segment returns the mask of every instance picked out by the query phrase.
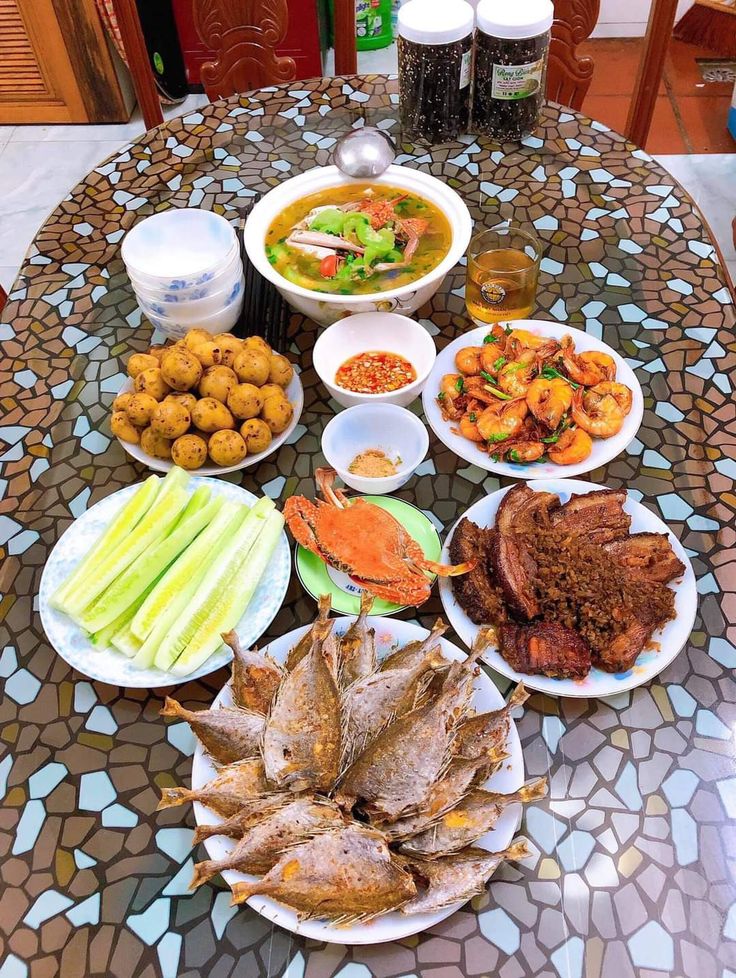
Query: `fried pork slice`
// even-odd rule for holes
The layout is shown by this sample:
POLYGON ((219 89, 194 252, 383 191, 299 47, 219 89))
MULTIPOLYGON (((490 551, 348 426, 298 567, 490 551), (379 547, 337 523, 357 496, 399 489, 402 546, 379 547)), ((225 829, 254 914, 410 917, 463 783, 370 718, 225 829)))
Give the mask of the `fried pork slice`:
POLYGON ((173 807, 189 802, 198 801, 224 817, 229 817, 240 811, 250 803, 264 795, 268 790, 263 764, 260 758, 250 758, 221 768, 216 776, 199 789, 188 789, 180 787, 162 789, 162 796, 156 810, 173 807))
POLYGON ((496 532, 492 538, 490 550, 490 560, 496 580, 500 586, 506 603, 516 615, 529 620, 539 614, 540 608, 536 594, 535 581, 537 573, 537 564, 520 536, 510 534, 504 534, 496 532))
POLYGON ((605 671, 613 673, 627 672, 633 666, 636 659, 648 643, 656 627, 656 623, 650 619, 632 616, 628 620, 624 628, 604 651, 595 657, 595 664, 605 671))
POLYGON ((547 779, 543 777, 529 782, 516 792, 505 794, 490 792, 483 789, 475 789, 468 794, 454 807, 423 832, 402 843, 398 850, 405 855, 433 859, 459 851, 476 841, 480 836, 492 830, 507 807, 518 802, 529 803, 544 797, 547 792, 547 779))
POLYGON ((587 542, 601 545, 626 536, 630 527, 631 517, 622 509, 627 497, 625 490, 604 489, 572 496, 569 501, 551 514, 551 525, 555 528, 564 530, 572 538, 584 538, 587 542))
POLYGON ((252 895, 265 894, 295 909, 301 918, 323 918, 345 924, 356 921, 364 921, 398 908, 416 895, 416 886, 411 875, 392 855, 381 833, 353 823, 340 830, 322 833, 284 852, 270 871, 262 878, 253 882, 236 883, 233 887, 233 904, 243 903, 252 895))
POLYGON ((499 632, 499 652, 514 670, 521 673, 545 675, 556 678, 584 678, 589 673, 591 666, 591 651, 589 645, 576 631, 558 623, 541 622, 527 625, 504 624, 499 632))
POLYGON ((242 650, 236 632, 230 631, 222 635, 223 641, 233 650, 232 677, 231 688, 235 705, 265 715, 270 707, 273 698, 285 673, 282 667, 267 655, 258 652, 257 649, 242 650))
POLYGON ((224 707, 195 711, 187 710, 177 701, 167 696, 159 715, 167 717, 176 717, 187 721, 195 735, 215 761, 222 764, 228 764, 257 754, 265 725, 265 717, 261 714, 235 707, 224 707))
POLYGON ((496 530, 504 534, 517 534, 531 532, 540 527, 548 525, 550 512, 560 506, 557 494, 533 490, 525 484, 517 484, 505 495, 498 509, 495 524, 496 530))
POLYGON ((643 580, 665 584, 681 576, 686 568, 674 552, 667 534, 641 532, 604 544, 603 548, 613 559, 618 564, 626 570, 630 577, 643 580))
POLYGON ((476 566, 469 573, 452 579, 453 592, 460 606, 474 623, 479 624, 499 623, 505 616, 501 594, 493 579, 489 561, 490 544, 495 531, 483 529, 464 517, 455 529, 450 543, 449 552, 452 563, 463 563, 477 560, 476 566))
POLYGON ((415 897, 400 908, 403 914, 433 913, 458 903, 464 903, 484 891, 486 883, 503 861, 520 861, 530 854, 527 839, 519 838, 506 850, 495 853, 476 847, 470 847, 436 860, 428 860, 406 857, 406 864, 417 884, 419 891, 415 897))
POLYGON ((229 854, 220 860, 206 860, 196 863, 190 889, 195 889, 224 870, 235 870, 245 873, 260 874, 268 872, 275 864, 283 851, 289 847, 303 842, 318 832, 337 828, 344 824, 339 809, 330 800, 304 796, 270 813, 252 825, 229 854))

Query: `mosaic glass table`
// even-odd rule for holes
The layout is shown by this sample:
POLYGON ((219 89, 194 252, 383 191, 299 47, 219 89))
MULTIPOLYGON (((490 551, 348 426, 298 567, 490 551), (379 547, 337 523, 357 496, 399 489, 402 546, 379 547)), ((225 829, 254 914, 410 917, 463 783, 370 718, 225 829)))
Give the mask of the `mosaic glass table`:
MULTIPOLYGON (((736 972, 736 781, 732 727, 736 719, 734 545, 734 312, 704 222, 685 193, 659 165, 604 126, 550 105, 538 134, 518 145, 496 146, 470 136, 428 152, 400 139, 393 80, 369 77, 295 84, 212 105, 145 135, 91 172, 56 209, 34 242, 2 317, 0 540, 1 747, 0 978, 207 976, 318 978, 517 976, 613 978, 660 973, 714 978, 736 972), (327 163, 337 134, 364 121, 385 127, 399 139, 399 163, 425 168, 460 191, 479 225, 510 215, 535 227, 545 246, 537 314, 585 328, 626 354, 645 390, 644 425, 627 453, 591 476, 596 483, 625 487, 666 520, 690 552, 699 581, 700 613, 686 651, 651 685, 603 702, 557 701, 536 695, 520 724, 528 775, 550 774, 551 795, 525 817, 534 856, 520 867, 504 866, 487 893, 422 937, 366 949, 315 945, 272 927, 249 909, 230 910, 228 891, 216 881, 190 894, 192 814, 180 808, 155 815, 159 788, 188 781, 193 743, 187 727, 158 719, 161 695, 88 682, 53 654, 42 633, 33 600, 47 553, 70 522, 94 501, 144 476, 110 435, 109 409, 129 353, 145 349, 149 337, 123 270, 119 250, 123 233, 144 215, 169 206, 203 206, 234 217, 245 199, 308 167, 327 163)), ((316 326, 295 315, 290 324, 290 353, 301 367, 307 405, 290 443, 256 469, 226 477, 281 500, 295 491, 311 493, 321 429, 333 412, 310 364, 316 326)), ((419 504, 442 529, 499 481, 459 460, 433 438, 429 458, 400 495, 419 504)), ((457 267, 433 302, 417 314, 442 346, 464 330, 463 268, 457 267)), ((274 636, 310 620, 315 608, 294 577, 285 604, 269 632, 274 636)), ((223 672, 177 690, 187 704, 209 704, 226 677, 223 672)), ((440 611, 436 597, 418 616, 426 624, 440 611)))

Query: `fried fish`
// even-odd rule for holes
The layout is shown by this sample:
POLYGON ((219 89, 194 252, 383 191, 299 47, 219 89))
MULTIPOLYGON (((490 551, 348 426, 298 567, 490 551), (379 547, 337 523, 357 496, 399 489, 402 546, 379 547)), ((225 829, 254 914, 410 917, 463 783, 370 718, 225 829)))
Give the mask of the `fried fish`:
POLYGON ((375 670, 376 662, 375 629, 368 629, 366 621, 372 607, 374 599, 368 592, 363 592, 360 601, 360 613, 356 620, 339 640, 339 683, 343 689, 355 682, 368 676, 375 670))
POLYGON ((526 784, 518 791, 508 794, 501 794, 478 789, 472 791, 462 799, 460 803, 450 810, 424 831, 401 844, 400 851, 407 855, 433 859, 459 851, 493 828, 505 809, 511 804, 518 802, 526 803, 543 798, 547 791, 547 778, 539 778, 526 784))
POLYGON ((428 652, 438 646, 439 640, 448 627, 441 619, 437 619, 432 627, 429 635, 424 639, 410 642, 396 650, 381 661, 380 666, 381 671, 385 671, 400 668, 411 668, 424 659, 428 652))
POLYGON ((321 595, 318 600, 318 616, 310 628, 290 651, 287 657, 285 667, 288 672, 292 671, 311 649, 314 641, 315 635, 320 633, 325 628, 328 621, 331 607, 331 595, 321 595))
POLYGON ((412 710, 416 707, 428 673, 448 664, 438 649, 430 649, 423 658, 410 667, 376 672, 348 687, 343 696, 344 731, 343 755, 344 761, 348 762, 363 750, 388 723, 412 710))
POLYGON ((166 717, 176 717, 187 721, 196 736, 213 759, 222 764, 228 764, 257 754, 265 725, 265 719, 263 715, 236 707, 225 707, 194 711, 187 710, 177 701, 167 696, 160 714, 166 717))
POLYGON ((416 897, 400 907, 403 914, 434 913, 457 903, 463 903, 483 892, 487 881, 503 861, 519 861, 530 855, 526 839, 518 839, 506 850, 494 854, 478 847, 468 847, 456 853, 434 860, 407 859, 406 865, 412 873, 420 891, 416 897))
POLYGON ((233 815, 254 799, 266 793, 268 789, 262 759, 258 757, 233 763, 221 768, 216 777, 197 790, 188 789, 181 787, 162 789, 162 796, 156 810, 172 807, 197 800, 219 814, 226 817, 233 815))
POLYGON ((416 895, 416 886, 411 875, 392 855, 382 834, 354 823, 342 829, 316 835, 307 841, 284 852, 274 866, 264 877, 251 883, 236 883, 233 887, 233 904, 240 904, 256 893, 268 895, 295 909, 301 918, 324 918, 340 924, 367 920, 397 908, 416 895))
POLYGON ((327 800, 304 796, 272 812, 254 823, 229 854, 221 860, 206 860, 196 864, 190 889, 194 889, 224 870, 230 869, 246 873, 259 874, 266 873, 274 866, 283 850, 307 839, 318 832, 336 828, 343 824, 341 813, 337 806, 327 800))
POLYGON ((318 628, 312 630, 312 642, 310 650, 284 678, 273 701, 266 723, 262 750, 267 777, 278 788, 287 788, 293 791, 314 790, 326 792, 333 787, 339 772, 341 747, 340 698, 336 680, 332 650, 326 642, 334 621, 324 619, 318 628))
POLYGON ((373 822, 392 821, 408 810, 418 808, 440 775, 446 759, 453 727, 467 706, 471 692, 476 660, 486 644, 479 644, 467 659, 452 663, 439 694, 427 704, 400 717, 384 729, 351 764, 343 776, 335 798, 348 811, 357 806, 373 822))
POLYGON ((233 700, 236 706, 261 714, 266 714, 285 673, 283 668, 267 655, 260 653, 255 649, 247 650, 241 649, 236 632, 230 631, 222 635, 223 641, 233 650, 232 677, 231 685, 233 700))
POLYGON ((508 737, 510 728, 510 714, 512 710, 524 704, 530 696, 522 683, 518 683, 504 707, 499 710, 475 715, 462 722, 456 730, 453 745, 453 751, 456 756, 469 759, 477 758, 496 745, 505 743, 508 737))

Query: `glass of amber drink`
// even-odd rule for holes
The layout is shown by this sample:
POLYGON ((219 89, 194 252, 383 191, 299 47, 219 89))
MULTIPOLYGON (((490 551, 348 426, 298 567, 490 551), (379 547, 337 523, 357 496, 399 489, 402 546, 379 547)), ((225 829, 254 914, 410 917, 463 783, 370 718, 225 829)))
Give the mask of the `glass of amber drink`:
POLYGON ((503 321, 528 318, 534 306, 540 263, 542 256, 541 243, 535 235, 511 223, 504 223, 475 235, 471 240, 467 256, 466 303, 468 314, 474 322, 481 325, 503 321))

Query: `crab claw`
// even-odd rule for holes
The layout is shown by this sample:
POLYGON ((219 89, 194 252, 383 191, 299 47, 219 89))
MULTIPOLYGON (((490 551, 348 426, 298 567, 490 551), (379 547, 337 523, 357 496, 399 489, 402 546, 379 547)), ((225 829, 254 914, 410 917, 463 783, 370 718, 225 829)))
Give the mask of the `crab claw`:
POLYGON ((349 500, 342 490, 334 488, 334 482, 337 477, 337 473, 334 468, 324 467, 316 469, 315 478, 318 490, 322 495, 325 500, 340 509, 349 504, 349 500))
POLYGON ((365 581, 353 575, 352 580, 361 587, 368 591, 377 598, 397 605, 407 605, 417 607, 427 601, 431 593, 431 587, 429 582, 418 579, 414 582, 402 579, 401 581, 381 583, 365 581))
POLYGON ((452 577, 464 575, 472 571, 477 565, 477 560, 475 560, 455 565, 446 565, 424 559, 420 564, 423 569, 441 577, 452 577))

